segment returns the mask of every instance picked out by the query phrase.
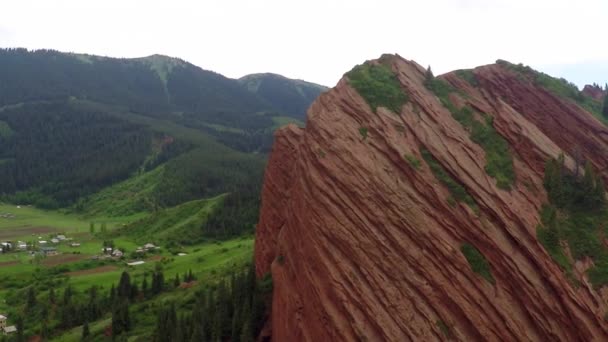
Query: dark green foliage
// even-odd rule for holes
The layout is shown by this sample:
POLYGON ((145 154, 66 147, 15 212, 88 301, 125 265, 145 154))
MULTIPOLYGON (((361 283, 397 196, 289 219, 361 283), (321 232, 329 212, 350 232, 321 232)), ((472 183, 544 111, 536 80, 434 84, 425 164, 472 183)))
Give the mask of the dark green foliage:
POLYGON ((33 203, 40 207, 51 208, 68 205, 77 199, 114 182, 126 178, 142 164, 150 149, 153 135, 142 127, 99 113, 77 111, 63 102, 49 104, 26 105, 10 110, 0 111, 0 119, 6 121, 17 134, 7 139, 0 138, 0 160, 5 160, 0 165, 0 193, 9 194, 21 191, 12 196, 12 200, 21 203, 33 203))
POLYGON ((448 339, 452 338, 452 334, 449 326, 442 320, 438 320, 436 323, 436 324, 444 336, 444 337, 448 339))
POLYGON ((129 310, 129 302, 125 299, 119 299, 117 303, 115 303, 112 312, 112 334, 113 338, 127 332, 131 329, 131 322, 129 310))
POLYGON ((443 100, 443 99, 447 99, 450 93, 455 92, 455 89, 448 83, 442 79, 433 77, 434 78, 427 78, 425 81, 425 87, 430 90, 438 97, 443 100))
POLYGON ((572 267, 563 250, 561 242, 566 242, 570 249, 573 259, 578 260, 588 257, 594 260, 595 266, 588 271, 589 278, 594 286, 601 286, 608 283, 608 249, 600 242, 608 223, 608 209, 606 205, 604 185, 601 176, 597 175, 589 162, 585 163, 584 174, 576 174, 565 168, 565 157, 561 155, 556 159, 551 159, 546 162, 544 184, 550 203, 544 206, 541 214, 542 226, 537 228, 537 237, 551 256, 571 278, 572 267))
POLYGON ((463 70, 459 70, 455 71, 456 75, 457 75, 462 79, 466 81, 471 85, 475 87, 479 85, 476 77, 472 70, 468 69, 461 69, 463 70))
POLYGON ((89 325, 87 321, 85 321, 84 326, 83 324, 81 339, 83 341, 87 341, 90 335, 89 325))
POLYGON ((475 114, 471 108, 467 106, 459 109, 453 104, 449 98, 449 94, 455 91, 447 82, 439 79, 434 79, 430 84, 430 89, 437 95, 444 106, 450 111, 452 115, 469 133, 472 140, 483 148, 486 154, 486 160, 485 171, 497 181, 497 186, 502 189, 509 190, 515 179, 515 175, 513 167, 513 159, 507 142, 495 129, 493 125, 493 119, 491 116, 481 113, 479 119, 475 118, 475 114))
MULTIPOLYGON (((603 117, 607 118, 608 120, 608 95, 607 95, 605 96, 604 97, 603 105, 602 109, 602 113, 603 117)), ((606 92, 608 92, 608 85, 605 89, 606 92)))
POLYGON ((349 78, 350 85, 363 97, 370 106, 372 111, 376 112, 378 106, 382 106, 396 113, 400 113, 403 105, 408 101, 408 97, 402 88, 397 78, 388 66, 380 64, 365 63, 357 66, 345 75, 349 78))
POLYGON ((178 319, 176 305, 172 303, 160 308, 157 315, 156 329, 153 336, 154 342, 189 341, 224 341, 229 339, 233 341, 253 341, 263 327, 272 290, 270 280, 266 278, 260 281, 256 281, 253 266, 246 271, 236 272, 231 276, 229 284, 224 280, 220 281, 215 287, 198 293, 191 311, 179 310, 182 315, 178 319))
POLYGON ((474 199, 469 194, 464 187, 455 180, 433 156, 429 151, 425 149, 421 149, 421 154, 423 158, 429 166, 431 170, 437 179, 447 187, 450 193, 456 201, 463 202, 470 206, 472 209, 477 210, 477 205, 474 199))
POLYGON ((263 161, 255 157, 232 154, 212 153, 202 148, 198 148, 178 157, 166 165, 163 174, 154 194, 158 203, 165 208, 196 199, 213 197, 222 193, 246 191, 250 189, 257 189, 261 183, 263 168, 263 161))
POLYGON ((363 139, 364 141, 367 138, 368 134, 368 128, 366 127, 361 127, 360 129, 359 127, 359 132, 363 139))
POLYGON ((130 274, 125 271, 123 271, 117 288, 117 293, 118 297, 123 298, 130 298, 131 288, 130 274))
POLYGON ((202 236, 206 237, 225 238, 239 235, 245 233, 253 232, 254 226, 258 220, 260 199, 259 198, 259 191, 257 187, 243 187, 238 191, 228 194, 223 201, 223 205, 216 209, 212 213, 201 226, 202 236))
POLYGON ((467 260, 471 267, 473 271, 481 276, 489 282, 493 284, 495 281, 492 275, 489 263, 481 252, 477 248, 472 245, 468 243, 464 243, 461 247, 461 251, 467 260))

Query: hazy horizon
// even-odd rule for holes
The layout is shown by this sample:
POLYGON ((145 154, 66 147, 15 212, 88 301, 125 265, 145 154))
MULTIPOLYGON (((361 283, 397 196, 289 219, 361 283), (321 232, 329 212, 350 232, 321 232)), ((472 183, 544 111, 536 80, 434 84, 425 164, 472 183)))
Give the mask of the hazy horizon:
POLYGON ((5 9, 0 14, 0 46, 55 50, 123 58, 132 58, 160 54, 183 59, 204 69, 211 70, 232 78, 238 78, 248 74, 270 72, 331 87, 353 66, 386 53, 397 53, 424 66, 431 65, 436 74, 493 63, 497 58, 525 64, 556 77, 563 77, 581 86, 595 82, 602 85, 608 82, 608 52, 596 38, 603 29, 603 20, 608 12, 608 3, 598 0, 566 1, 482 0, 382 1, 318 1, 290 3, 276 0, 262 1, 235 0, 230 2, 148 1, 144 5, 136 1, 93 1, 61 0, 52 2, 31 0, 4 2, 5 9))

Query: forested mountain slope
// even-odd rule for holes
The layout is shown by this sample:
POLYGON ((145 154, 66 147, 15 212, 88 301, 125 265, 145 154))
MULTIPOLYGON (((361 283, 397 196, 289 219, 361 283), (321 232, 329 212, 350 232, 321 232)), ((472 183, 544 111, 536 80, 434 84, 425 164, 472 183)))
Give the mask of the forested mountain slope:
POLYGON ((280 123, 289 122, 296 113, 284 111, 248 90, 237 81, 200 68, 180 59, 157 55, 142 58, 124 59, 67 53, 49 50, 0 49, 0 194, 6 200, 51 208, 75 205, 77 209, 99 211, 93 203, 99 203, 99 196, 88 197, 101 189, 160 167, 159 176, 142 178, 156 182, 145 186, 145 195, 131 195, 139 200, 124 205, 114 211, 123 213, 177 205, 184 202, 243 189, 253 189, 259 186, 264 156, 272 141, 272 132, 280 123))
POLYGON ((253 74, 247 75, 239 79, 239 82, 245 86, 250 91, 266 101, 276 108, 300 120, 304 121, 307 109, 314 100, 323 92, 327 90, 327 87, 305 81, 290 79, 280 75, 269 73, 253 74))

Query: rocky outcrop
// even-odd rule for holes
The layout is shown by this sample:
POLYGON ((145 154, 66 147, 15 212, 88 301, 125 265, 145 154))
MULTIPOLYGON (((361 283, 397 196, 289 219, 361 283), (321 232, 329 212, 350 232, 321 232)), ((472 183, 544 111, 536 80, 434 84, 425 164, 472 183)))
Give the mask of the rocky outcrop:
POLYGON ((257 227, 255 253, 258 276, 271 272, 274 287, 271 320, 273 341, 423 341, 446 340, 471 341, 607 341, 608 326, 604 319, 606 304, 580 271, 576 282, 569 280, 536 239, 540 208, 547 200, 543 182, 545 160, 565 151, 567 167, 574 168, 573 153, 584 156, 602 171, 608 166, 608 130, 596 118, 575 103, 555 95, 502 64, 483 66, 472 71, 474 85, 455 72, 441 77, 457 91, 451 95, 453 102, 491 116, 494 129, 509 143, 516 178, 509 191, 499 188, 485 170, 486 154, 434 93, 425 87, 425 71, 420 65, 397 56, 385 56, 378 62, 391 68, 409 99, 398 114, 380 106, 375 112, 344 76, 335 88, 321 95, 310 108, 305 130, 290 126, 278 131, 265 175, 260 222, 257 227), (476 202, 474 206, 452 200, 448 188, 435 176, 422 154, 428 150, 449 176, 458 182, 476 202), (475 247, 489 263, 492 282, 474 272, 461 250, 464 243, 475 247))
POLYGON ((601 101, 604 97, 606 95, 606 91, 596 84, 592 84, 594 85, 585 85, 585 86, 582 91, 583 94, 592 98, 598 101, 601 101))

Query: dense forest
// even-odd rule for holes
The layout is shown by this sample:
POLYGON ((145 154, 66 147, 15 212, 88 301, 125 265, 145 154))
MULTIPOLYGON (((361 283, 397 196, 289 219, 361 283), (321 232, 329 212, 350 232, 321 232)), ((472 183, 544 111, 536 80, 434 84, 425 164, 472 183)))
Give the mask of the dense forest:
POLYGON ((71 286, 60 274, 42 274, 32 283, 19 291, 9 293, 6 299, 13 309, 8 315, 15 318, 18 333, 10 337, 0 337, 0 341, 21 342, 35 335, 45 341, 75 327, 82 326, 82 341, 92 341, 89 324, 104 318, 109 317, 102 336, 117 341, 126 341, 131 331, 143 328, 150 339, 160 342, 219 341, 224 340, 249 342, 254 340, 263 327, 272 289, 272 280, 268 277, 256 280, 253 264, 245 269, 235 269, 230 275, 214 280, 198 280, 191 271, 181 274, 165 275, 162 264, 158 263, 154 271, 139 280, 132 278, 126 270, 108 290, 94 285, 84 291, 79 291, 71 286), (172 293, 182 288, 186 289, 196 284, 199 289, 190 296, 170 300, 172 293))
POLYGON ((264 161, 264 152, 270 151, 273 130, 292 119, 287 117, 301 117, 303 105, 307 107, 321 88, 299 81, 284 79, 278 88, 266 81, 261 86, 264 96, 260 96, 240 82, 200 68, 179 59, 156 55, 144 58, 122 59, 67 53, 50 50, 0 49, 0 109, 0 200, 33 205, 44 208, 60 208, 78 204, 77 208, 83 208, 88 196, 108 186, 164 164, 162 175, 151 197, 145 200, 153 207, 169 207, 192 200, 235 191, 248 193, 259 188, 264 161), (266 99, 274 91, 280 91, 294 106, 266 99), (286 83, 294 82, 289 91, 303 93, 305 97, 284 95, 286 83), (183 135, 179 127, 194 129, 200 137, 192 137, 191 131, 183 135))
POLYGON ((23 105, 0 111, 0 120, 7 131, 0 136, 0 193, 15 202, 32 203, 45 208, 55 208, 69 205, 75 200, 119 180, 126 178, 143 163, 145 158, 151 151, 153 133, 141 126, 96 112, 76 112, 62 102, 23 105))
POLYGON ((287 80, 276 86, 264 81, 259 95, 240 82, 210 71, 205 70, 179 59, 156 55, 133 59, 123 59, 66 53, 50 50, 29 51, 25 49, 0 49, 0 77, 3 81, 0 85, 0 107, 32 102, 65 100, 69 98, 83 100, 120 107, 128 112, 172 121, 182 125, 199 129, 215 137, 222 143, 236 150, 247 152, 265 152, 269 150, 272 139, 272 132, 278 123, 288 116, 303 121, 305 110, 320 92, 320 85, 302 86, 304 81, 287 80), (273 97, 272 92, 280 92, 273 97))

